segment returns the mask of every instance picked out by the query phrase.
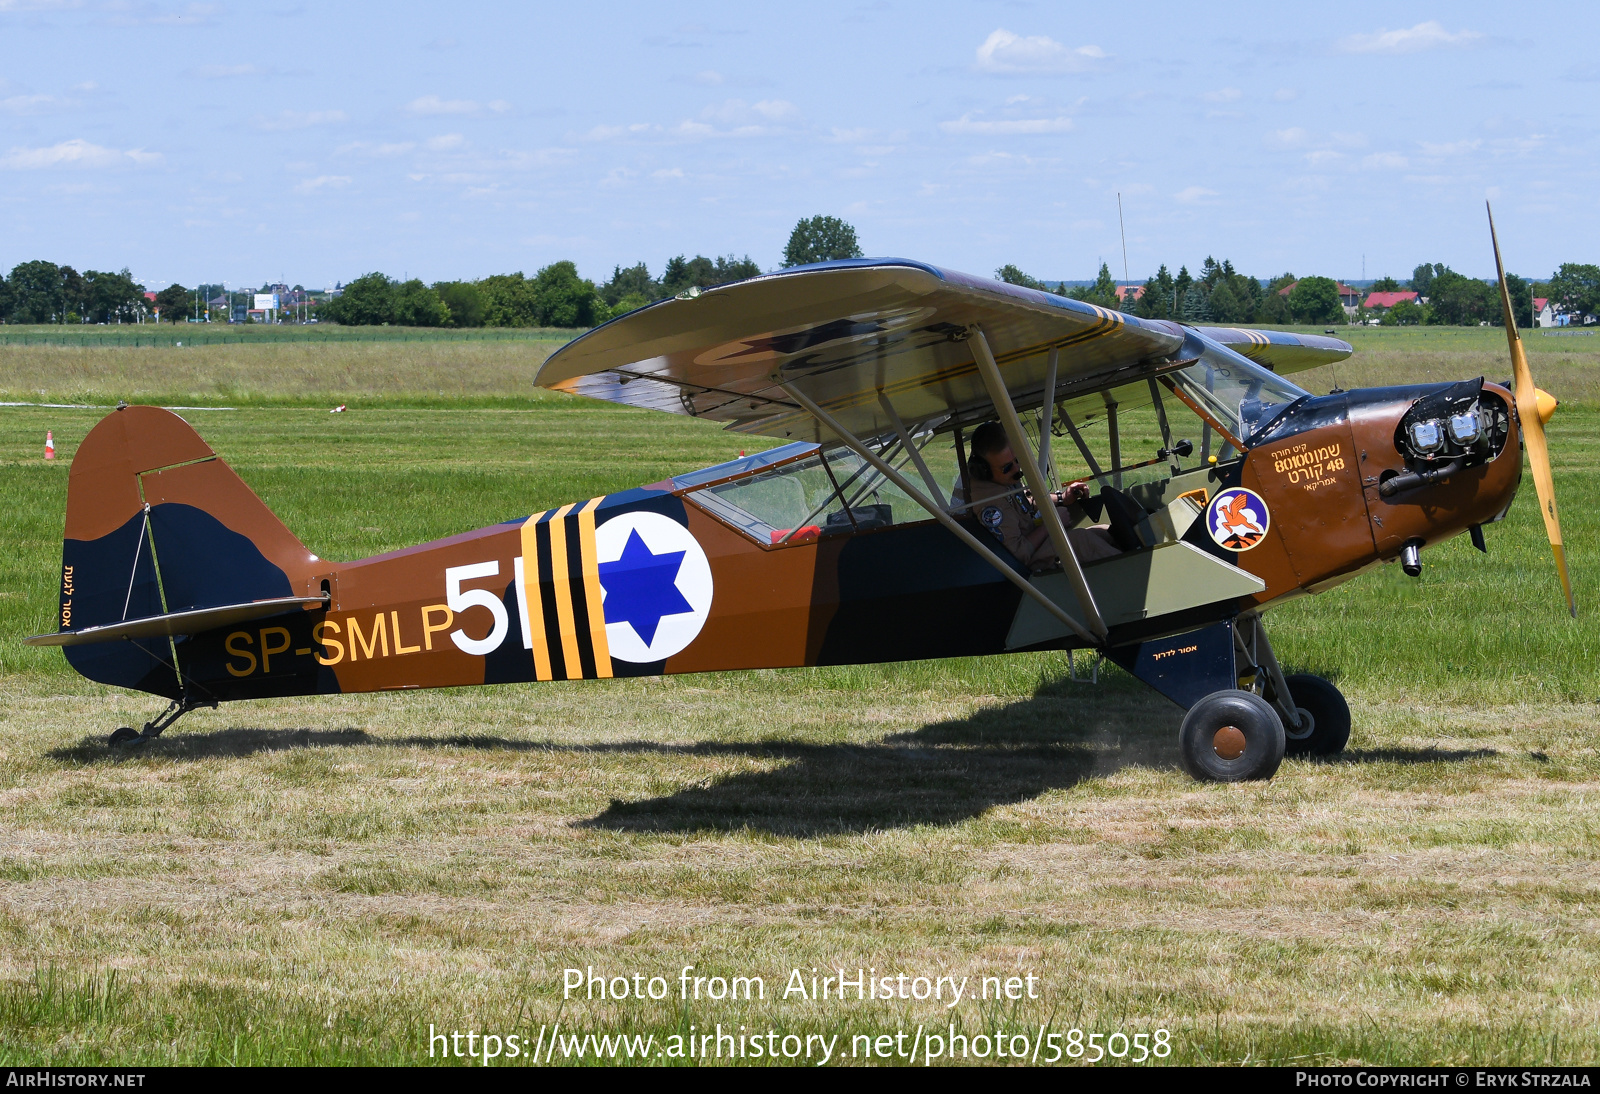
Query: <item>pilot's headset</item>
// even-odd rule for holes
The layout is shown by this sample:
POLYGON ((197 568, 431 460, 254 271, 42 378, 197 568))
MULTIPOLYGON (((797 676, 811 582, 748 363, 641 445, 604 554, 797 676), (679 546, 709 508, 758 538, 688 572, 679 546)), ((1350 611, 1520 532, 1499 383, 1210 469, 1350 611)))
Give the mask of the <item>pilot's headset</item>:
POLYGON ((988 421, 977 427, 971 435, 968 468, 969 474, 975 479, 986 482, 994 482, 993 470, 988 456, 1005 448, 1009 442, 1002 426, 997 421, 988 421))

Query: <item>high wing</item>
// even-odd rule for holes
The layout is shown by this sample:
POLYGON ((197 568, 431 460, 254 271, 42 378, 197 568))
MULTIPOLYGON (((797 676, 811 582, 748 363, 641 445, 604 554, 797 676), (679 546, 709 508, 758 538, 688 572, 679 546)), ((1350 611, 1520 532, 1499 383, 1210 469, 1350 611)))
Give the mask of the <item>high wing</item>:
MULTIPOLYGON (((983 330, 1018 410, 1041 402, 1050 350, 1059 350, 1057 396, 1133 383, 1177 364, 1187 333, 1179 324, 1139 318, 1064 297, 901 259, 860 259, 799 267, 654 304, 613 320, 566 345, 543 364, 535 381, 541 386, 618 403, 723 421, 730 429, 794 440, 822 440, 819 423, 779 386, 790 383, 858 436, 877 436, 895 428, 885 403, 907 424, 983 415, 993 404, 966 342, 975 328, 983 330)), ((1309 348, 1299 336, 1217 329, 1239 348, 1348 352, 1343 342, 1309 348)))
POLYGON ((1350 344, 1338 338, 1259 329, 1201 326, 1195 329, 1203 335, 1280 374, 1287 374, 1343 360, 1354 352, 1350 344))
POLYGON ((965 340, 974 324, 983 328, 1013 392, 1042 389, 1048 350, 1061 349, 1061 384, 1167 358, 1184 343, 1181 331, 1069 299, 903 260, 847 260, 790 270, 651 305, 591 331, 552 355, 537 374, 540 385, 596 398, 723 421, 735 430, 792 439, 819 440, 817 424, 778 385, 790 382, 858 435, 874 436, 894 428, 877 397, 882 391, 905 422, 925 422, 991 403, 965 340))

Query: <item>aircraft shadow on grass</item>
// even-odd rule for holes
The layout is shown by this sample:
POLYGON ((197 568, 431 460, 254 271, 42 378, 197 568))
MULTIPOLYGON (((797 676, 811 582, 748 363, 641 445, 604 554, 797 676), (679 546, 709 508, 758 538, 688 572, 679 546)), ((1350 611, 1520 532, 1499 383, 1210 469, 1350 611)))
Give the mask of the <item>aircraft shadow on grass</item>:
MULTIPOLYGON (((233 728, 208 733, 179 734, 140 746, 138 752, 112 752, 98 736, 47 753, 54 760, 76 764, 112 762, 137 754, 172 761, 236 758, 257 753, 336 747, 474 748, 488 750, 745 757, 780 762, 774 767, 687 786, 671 794, 628 802, 614 799, 604 811, 574 826, 620 831, 667 832, 754 830, 796 838, 926 825, 949 825, 1134 765, 1165 769, 1177 767, 1177 730, 1183 712, 1158 697, 1061 681, 1044 685, 1031 697, 865 743, 819 744, 791 739, 673 744, 638 740, 579 744, 478 735, 379 737, 355 728, 329 730, 233 728)), ((1325 762, 1342 764, 1463 762, 1499 754, 1493 749, 1455 750, 1355 749, 1325 762)))

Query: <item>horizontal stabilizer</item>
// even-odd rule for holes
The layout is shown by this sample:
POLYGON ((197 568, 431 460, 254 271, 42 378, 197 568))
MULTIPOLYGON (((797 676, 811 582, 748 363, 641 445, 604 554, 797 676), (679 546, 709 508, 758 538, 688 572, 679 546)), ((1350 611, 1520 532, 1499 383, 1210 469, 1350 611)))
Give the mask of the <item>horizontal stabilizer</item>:
POLYGON ((327 606, 327 597, 286 597, 151 616, 81 629, 26 637, 23 641, 28 645, 46 647, 83 645, 125 639, 190 636, 245 621, 283 614, 301 608, 327 606))

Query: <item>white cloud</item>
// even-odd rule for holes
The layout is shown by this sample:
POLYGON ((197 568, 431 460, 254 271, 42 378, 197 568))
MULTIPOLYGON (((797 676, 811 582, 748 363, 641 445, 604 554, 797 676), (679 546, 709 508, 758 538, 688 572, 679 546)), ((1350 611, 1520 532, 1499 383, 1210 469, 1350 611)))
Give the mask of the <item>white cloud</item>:
POLYGON ((610 140, 632 135, 638 135, 651 131, 654 127, 647 123, 635 123, 630 125, 596 126, 583 136, 585 140, 598 141, 610 140))
POLYGON ((320 125, 341 123, 348 119, 343 110, 298 112, 285 110, 275 117, 258 117, 255 123, 258 128, 270 131, 285 131, 302 129, 320 125))
POLYGON ((417 98, 407 105, 406 110, 411 113, 425 116, 448 115, 477 115, 485 112, 504 113, 511 109, 511 104, 504 100, 494 100, 486 104, 481 104, 473 100, 446 100, 437 95, 428 95, 417 98))
POLYGON ((378 157, 390 157, 404 154, 416 148, 415 142, 399 142, 376 144, 365 142, 353 142, 338 147, 335 151, 335 155, 349 155, 354 154, 378 157))
POLYGON ((675 167, 675 168, 657 170, 651 173, 651 178, 661 181, 674 180, 682 180, 685 176, 683 170, 675 167))
POLYGON ((698 84, 715 86, 724 83, 724 77, 720 73, 713 70, 705 70, 694 74, 693 81, 698 84))
POLYGON ((1267 137, 1268 143, 1283 147, 1294 147, 1305 143, 1308 135, 1305 129, 1298 127, 1292 127, 1275 131, 1267 137))
POLYGON ((1242 98, 1242 90, 1235 88, 1224 88, 1205 93, 1204 97, 1208 102, 1223 103, 1235 102, 1242 98))
POLYGON ((1409 158, 1395 153, 1376 153, 1363 158, 1363 166, 1372 169, 1384 169, 1403 170, 1409 168, 1409 158))
POLYGON ((983 120, 975 118, 972 111, 957 119, 939 123, 939 128, 945 132, 956 135, 1016 135, 1057 133, 1069 131, 1074 127, 1071 118, 1058 116, 1053 118, 983 120))
POLYGON ((976 50, 976 67, 979 71, 997 74, 1058 73, 1082 71, 1107 56, 1101 48, 1090 44, 1073 49, 1044 35, 1024 37, 1002 28, 994 31, 976 50))
POLYGON ((0 100, 0 112, 17 116, 47 113, 66 108, 71 104, 67 101, 48 95, 17 95, 0 100))
POLYGON ((44 11, 77 9, 83 6, 81 0, 0 0, 0 13, 44 11))
POLYGON ((1350 35, 1338 44, 1342 51, 1350 53, 1405 54, 1440 48, 1456 48, 1473 46, 1483 41, 1484 36, 1479 33, 1465 30, 1453 33, 1446 31, 1438 21, 1426 21, 1408 29, 1394 30, 1381 30, 1374 33, 1350 35))
POLYGON ((835 127, 831 130, 831 139, 840 143, 860 144, 869 141, 876 135, 876 131, 870 128, 862 127, 847 129, 835 127))
POLYGON ((1280 88, 1274 92, 1273 97, 1275 101, 1282 102, 1288 102, 1298 99, 1300 93, 1297 89, 1289 88, 1280 88))
POLYGON ((1217 196, 1218 192, 1195 185, 1186 188, 1175 195, 1175 199, 1181 204, 1198 204, 1208 198, 1217 196))
POLYGON ((1305 159, 1313 166, 1324 166, 1342 159, 1342 154, 1328 149, 1321 149, 1306 154, 1305 159))
POLYGON ((784 100, 764 100, 751 105, 739 99, 730 99, 720 104, 709 106, 702 111, 701 118, 727 125, 745 125, 777 122, 796 117, 799 112, 793 104, 784 100))
POLYGON ((161 155, 138 149, 120 151, 96 145, 81 139, 73 139, 49 147, 35 148, 14 147, 0 159, 0 169, 27 170, 58 168, 102 169, 153 165, 161 161, 161 155))
POLYGON ((353 181, 349 176, 331 175, 326 175, 302 181, 294 187, 296 193, 308 194, 323 189, 339 189, 347 186, 353 181))
POLYGON ((1462 155, 1477 150, 1481 145, 1481 140, 1465 140, 1461 141, 1440 143, 1432 142, 1421 142, 1421 147, 1425 155, 1436 157, 1450 157, 1462 155))
POLYGON ((224 79, 263 74, 263 70, 252 64, 227 65, 213 64, 201 66, 193 70, 193 75, 207 79, 224 79))
POLYGON ((430 151, 447 151, 460 148, 465 145, 465 138, 460 134, 446 134, 430 138, 426 143, 426 148, 430 151))

